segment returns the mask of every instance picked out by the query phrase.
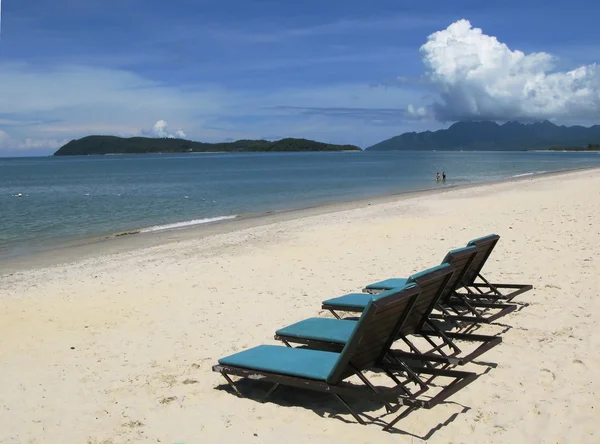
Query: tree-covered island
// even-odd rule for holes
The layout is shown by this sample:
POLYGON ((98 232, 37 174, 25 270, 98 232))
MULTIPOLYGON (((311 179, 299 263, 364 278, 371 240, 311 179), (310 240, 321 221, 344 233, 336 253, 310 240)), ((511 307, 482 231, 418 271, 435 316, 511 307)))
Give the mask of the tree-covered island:
POLYGON ((256 140, 240 140, 232 142, 212 143, 207 143, 174 138, 159 138, 137 137, 125 138, 113 136, 101 136, 93 135, 70 141, 55 152, 53 156, 84 155, 132 154, 167 153, 210 152, 304 152, 327 151, 362 151, 358 146, 329 144, 306 139, 286 138, 278 141, 256 140))

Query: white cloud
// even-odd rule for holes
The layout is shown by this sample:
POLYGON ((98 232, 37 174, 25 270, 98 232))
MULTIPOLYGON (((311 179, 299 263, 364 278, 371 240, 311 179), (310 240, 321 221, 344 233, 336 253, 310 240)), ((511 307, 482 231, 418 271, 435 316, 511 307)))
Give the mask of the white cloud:
POLYGON ((168 123, 164 120, 160 120, 155 123, 150 131, 142 131, 142 133, 161 138, 186 138, 186 134, 180 128, 173 133, 169 132, 168 123))
MULTIPOLYGON (((431 34, 420 50, 426 70, 426 76, 439 92, 440 99, 428 108, 438 120, 451 121, 464 119, 527 120, 573 118, 589 118, 590 114, 597 116, 600 111, 600 70, 596 64, 584 66, 565 72, 554 72, 554 56, 544 52, 526 54, 520 51, 511 49, 495 37, 484 34, 481 29, 472 27, 468 20, 459 20, 443 30, 431 34)), ((414 107, 407 112, 414 117, 423 117, 423 111, 414 107)))
POLYGON ((0 149, 14 154, 21 153, 25 154, 30 151, 49 150, 54 150, 68 142, 68 140, 27 138, 22 139, 13 137, 4 130, 0 130, 0 149))
POLYGON ((47 67, 43 69, 23 63, 1 63, 0 68, 0 115, 3 120, 0 127, 13 135, 21 134, 25 137, 53 137, 58 133, 64 137, 78 137, 90 134, 107 133, 139 134, 140 128, 156 120, 156 115, 165 115, 186 127, 190 124, 201 125, 204 115, 220 114, 223 110, 225 92, 215 87, 198 88, 193 91, 164 85, 124 70, 76 66, 47 67))
POLYGON ((411 116, 419 118, 424 118, 428 116, 428 111, 426 107, 416 107, 411 104, 409 104, 407 108, 407 113, 411 116))

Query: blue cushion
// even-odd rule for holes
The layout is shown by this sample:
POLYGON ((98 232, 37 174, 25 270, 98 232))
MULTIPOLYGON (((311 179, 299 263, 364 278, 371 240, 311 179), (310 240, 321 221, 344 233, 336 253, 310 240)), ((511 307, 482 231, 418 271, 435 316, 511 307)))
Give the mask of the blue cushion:
POLYGON ((346 295, 330 299, 323 301, 323 305, 330 305, 341 306, 349 308, 364 309, 372 298, 373 296, 369 294, 361 293, 351 293, 346 295))
POLYGON ((473 239, 468 242, 467 246, 472 246, 476 244, 477 242, 481 241, 486 240, 491 237, 496 236, 498 236, 495 234, 490 234, 479 238, 473 239))
POLYGON ((366 289, 371 290, 385 290, 395 288, 402 288, 405 286, 408 279, 406 278, 391 278, 385 280, 374 283, 367 286, 366 285, 366 289))
POLYGON ((284 375, 301 377, 315 380, 326 381, 339 358, 339 353, 299 348, 291 348, 283 346, 267 345, 262 345, 219 359, 220 364, 284 375))
POLYGON ((277 335, 307 339, 319 341, 338 343, 345 346, 358 322, 351 320, 342 320, 327 318, 309 318, 276 331, 277 335))

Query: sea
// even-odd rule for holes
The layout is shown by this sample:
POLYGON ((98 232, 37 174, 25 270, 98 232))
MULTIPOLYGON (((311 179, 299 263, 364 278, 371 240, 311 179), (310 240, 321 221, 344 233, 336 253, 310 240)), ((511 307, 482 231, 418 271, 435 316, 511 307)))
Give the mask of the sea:
POLYGON ((12 158, 0 158, 0 260, 21 257, 58 248, 68 244, 90 242, 120 234, 183 229, 187 227, 230 220, 243 215, 312 207, 319 205, 415 191, 482 183, 545 173, 600 166, 600 154, 593 152, 439 152, 347 152, 293 153, 205 153, 12 158), (446 182, 435 182, 435 175, 446 171, 446 182))

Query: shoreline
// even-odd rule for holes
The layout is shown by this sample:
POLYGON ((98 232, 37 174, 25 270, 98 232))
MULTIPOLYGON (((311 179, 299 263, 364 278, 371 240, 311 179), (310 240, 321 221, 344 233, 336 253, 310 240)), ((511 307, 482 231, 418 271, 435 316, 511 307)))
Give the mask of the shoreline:
POLYGON ((379 196, 343 201, 326 202, 306 207, 241 214, 231 218, 193 225, 154 231, 144 231, 145 228, 135 229, 100 237, 84 239, 62 244, 46 250, 11 258, 0 259, 0 276, 58 265, 62 265, 99 256, 124 253, 136 250, 226 233, 292 220, 332 213, 363 208, 370 206, 434 195, 439 195, 456 191, 480 188, 488 188, 497 185, 536 180, 592 170, 600 170, 600 167, 584 167, 558 171, 535 173, 528 173, 503 179, 484 182, 444 186, 440 188, 433 188, 392 193, 379 196))

